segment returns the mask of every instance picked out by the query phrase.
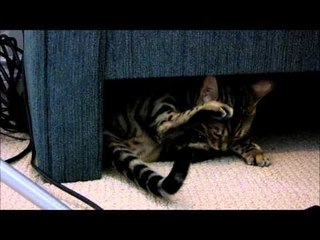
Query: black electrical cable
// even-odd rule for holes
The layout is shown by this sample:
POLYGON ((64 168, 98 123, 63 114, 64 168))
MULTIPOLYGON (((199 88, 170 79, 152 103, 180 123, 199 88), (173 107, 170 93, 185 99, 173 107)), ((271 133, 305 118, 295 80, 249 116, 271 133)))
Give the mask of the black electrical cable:
POLYGON ((21 152, 17 155, 6 160, 5 161, 5 162, 10 163, 12 163, 21 159, 29 153, 30 153, 31 149, 31 141, 30 141, 27 147, 21 152))
MULTIPOLYGON (((102 208, 95 203, 90 200, 82 195, 76 192, 56 181, 47 174, 36 165, 35 160, 36 152, 33 139, 32 124, 30 111, 29 104, 26 104, 27 120, 30 131, 30 138, 31 158, 31 164, 34 169, 46 180, 62 190, 77 198, 93 208, 93 209, 98 210, 103 210, 102 208)), ((26 90, 26 100, 28 100, 28 93, 26 90)), ((24 84, 26 84, 25 82, 24 80, 24 84)))
MULTIPOLYGON (((59 188, 66 192, 82 201, 92 207, 93 209, 98 210, 103 210, 101 207, 87 198, 76 192, 66 187, 60 183, 56 181, 48 175, 36 165, 35 160, 36 152, 33 139, 32 124, 30 111, 29 104, 26 104, 28 125, 30 130, 30 147, 32 151, 31 161, 31 165, 35 168, 37 172, 41 174, 41 176, 54 185, 59 188)), ((28 100, 28 93, 26 90, 26 100, 28 100)), ((24 80, 24 84, 26 84, 25 82, 24 80)))
MULTIPOLYGON (((0 62, 0 109, 0 127, 7 132, 0 131, 0 134, 17 140, 30 140, 11 135, 14 133, 21 132, 28 133, 26 118, 26 112, 24 108, 24 101, 22 96, 17 92, 18 85, 22 78, 22 59, 23 51, 18 47, 16 39, 1 33, 0 38, 0 59, 3 59, 3 62, 0 62)), ((19 154, 7 160, 7 162, 11 163, 20 159, 30 152, 30 142, 27 147, 19 154)))
POLYGON ((23 107, 23 100, 21 96, 17 91, 18 85, 21 81, 22 77, 22 58, 23 52, 17 45, 17 40, 4 34, 0 34, 0 59, 4 59, 4 62, 0 64, 0 97, 1 101, 0 108, 1 108, 0 115, 0 127, 5 130, 9 132, 27 132, 27 127, 25 111, 23 107))
MULTIPOLYGON (((29 133, 30 141, 27 147, 19 154, 5 161, 9 163, 19 160, 31 151, 31 165, 43 178, 57 187, 90 206, 96 210, 103 210, 101 207, 87 198, 63 185, 52 178, 37 166, 35 162, 36 152, 34 144, 31 117, 28 98, 28 93, 24 76, 23 60, 23 51, 17 47, 17 43, 16 40, 5 35, 0 35, 0 48, 3 52, 0 51, 0 56, 6 60, 9 76, 0 63, 0 71, 1 109, 0 113, 1 115, 1 122, 0 127, 9 132, 19 132, 21 131, 29 133), (10 101, 15 101, 19 95, 16 94, 17 82, 22 78, 25 91, 25 95, 22 98, 24 104, 20 105, 20 106, 24 105, 25 107, 22 112, 25 114, 26 122, 26 127, 22 123, 16 124, 12 123, 17 121, 16 116, 17 118, 16 109, 12 110, 12 106, 10 101), (12 52, 13 60, 11 59, 6 47, 6 46, 10 48, 12 52), (22 54, 20 60, 18 53, 22 54), (14 74, 15 70, 17 70, 16 77, 14 74), (6 81, 7 87, 5 84, 6 81)), ((6 135, 10 137, 21 140, 23 139, 0 132, 0 134, 6 135)))
POLYGON ((8 134, 3 132, 0 132, 0 134, 14 139, 17 140, 22 141, 29 140, 29 139, 18 137, 11 135, 8 134))

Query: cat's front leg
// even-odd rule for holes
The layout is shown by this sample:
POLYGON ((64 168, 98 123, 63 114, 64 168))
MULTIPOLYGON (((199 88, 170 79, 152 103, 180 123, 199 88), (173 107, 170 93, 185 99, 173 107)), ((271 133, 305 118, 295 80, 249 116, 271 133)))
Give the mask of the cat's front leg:
POLYGON ((182 127, 185 129, 193 126, 200 123, 205 122, 212 118, 213 119, 217 119, 219 120, 231 118, 233 114, 233 108, 226 104, 216 101, 210 101, 183 112, 173 112, 169 114, 166 121, 162 121, 157 128, 157 132, 159 136, 163 136, 165 134, 169 131, 173 129, 175 130, 182 127))
POLYGON ((242 157, 248 165, 253 165, 262 167, 266 167, 270 165, 271 163, 269 159, 259 146, 251 141, 252 140, 246 139, 248 140, 238 142, 234 144, 231 148, 232 151, 242 157))

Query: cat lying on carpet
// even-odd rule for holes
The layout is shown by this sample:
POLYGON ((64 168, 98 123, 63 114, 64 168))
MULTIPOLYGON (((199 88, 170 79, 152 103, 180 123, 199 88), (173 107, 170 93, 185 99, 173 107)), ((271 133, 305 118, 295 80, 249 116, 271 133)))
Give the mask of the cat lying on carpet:
POLYGON ((259 146, 251 141, 248 135, 252 122, 255 116, 258 102, 273 89, 273 83, 268 80, 261 80, 246 84, 239 81, 219 81, 213 76, 207 76, 199 89, 189 89, 181 94, 150 94, 146 96, 140 96, 132 101, 122 103, 111 111, 106 109, 107 116, 104 137, 106 160, 118 171, 147 191, 162 197, 176 193, 181 187, 187 175, 191 162, 196 160, 198 152, 220 151, 219 152, 231 151, 239 155, 248 164, 262 167, 269 166, 270 162, 259 146), (174 159, 173 166, 168 176, 164 177, 152 170, 146 163, 169 159, 174 159))

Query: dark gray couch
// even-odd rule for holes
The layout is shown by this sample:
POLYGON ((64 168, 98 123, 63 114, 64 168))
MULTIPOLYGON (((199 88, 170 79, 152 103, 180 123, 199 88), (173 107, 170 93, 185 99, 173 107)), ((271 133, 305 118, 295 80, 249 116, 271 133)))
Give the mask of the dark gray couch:
POLYGON ((320 71, 320 31, 251 30, 177 31, 134 31, 104 31, 100 30, 84 31, 47 31, 25 31, 24 46, 24 56, 27 85, 31 110, 34 137, 37 155, 37 164, 54 178, 63 182, 98 179, 101 175, 102 149, 102 131, 103 117, 102 113, 103 95, 103 81, 110 79, 191 76, 211 74, 218 75, 262 73, 315 72, 320 71))

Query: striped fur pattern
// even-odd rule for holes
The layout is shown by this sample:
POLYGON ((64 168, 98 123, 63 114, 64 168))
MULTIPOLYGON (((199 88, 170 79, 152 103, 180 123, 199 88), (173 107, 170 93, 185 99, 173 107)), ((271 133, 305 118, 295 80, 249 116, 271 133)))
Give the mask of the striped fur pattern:
POLYGON ((217 101, 225 103, 234 109, 233 117, 219 121, 215 120, 200 124, 197 128, 197 133, 202 136, 202 138, 207 140, 198 148, 207 149, 213 149, 217 151, 231 151, 244 159, 247 164, 263 167, 271 164, 269 159, 258 145, 250 140, 249 134, 252 123, 256 114, 257 105, 261 99, 269 93, 273 87, 273 82, 269 80, 262 80, 256 81, 250 84, 245 84, 235 81, 231 82, 225 81, 217 81, 214 77, 210 76, 206 78, 198 103, 200 104, 209 101, 217 101))
POLYGON ((257 103, 272 87, 268 88, 270 81, 260 81, 257 85, 247 86, 236 85, 235 88, 223 83, 219 84, 215 77, 209 75, 203 82, 201 89, 197 91, 191 90, 185 94, 185 101, 178 103, 175 96, 168 94, 140 98, 127 104, 125 110, 109 113, 108 117, 110 121, 106 125, 104 135, 107 157, 111 162, 114 168, 141 187, 154 195, 164 197, 176 193, 182 186, 194 157, 194 153, 198 150, 210 152, 212 150, 225 151, 230 150, 238 154, 246 160, 248 164, 263 166, 269 165, 269 161, 263 154, 261 149, 247 138, 251 123, 254 117, 257 103), (173 158, 174 162, 170 173, 164 177, 153 170, 146 164, 150 162, 159 161, 163 156, 173 158))

